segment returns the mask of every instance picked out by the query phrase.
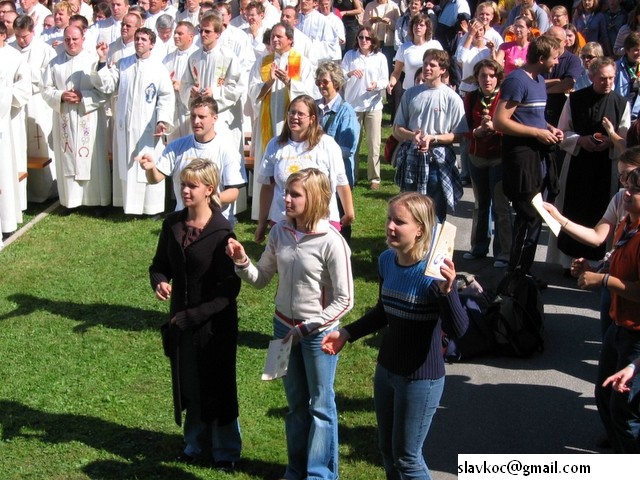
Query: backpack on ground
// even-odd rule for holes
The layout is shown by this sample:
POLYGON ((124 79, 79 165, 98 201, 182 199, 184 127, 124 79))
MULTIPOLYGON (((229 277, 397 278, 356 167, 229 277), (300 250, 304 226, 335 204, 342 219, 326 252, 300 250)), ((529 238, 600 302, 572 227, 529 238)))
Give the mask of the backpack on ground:
POLYGON ((524 274, 521 270, 517 270, 507 275, 501 282, 498 288, 498 294, 488 308, 486 316, 493 332, 496 345, 496 353, 507 356, 528 357, 535 353, 543 350, 544 342, 543 338, 544 326, 544 307, 541 294, 532 276, 524 274))
POLYGON ((469 326, 464 335, 456 339, 452 339, 445 335, 443 339, 445 360, 450 363, 467 360, 479 356, 493 353, 495 349, 495 341, 492 329, 486 318, 486 313, 490 303, 490 298, 474 276, 463 273, 457 273, 457 284, 460 300, 469 318, 469 326))

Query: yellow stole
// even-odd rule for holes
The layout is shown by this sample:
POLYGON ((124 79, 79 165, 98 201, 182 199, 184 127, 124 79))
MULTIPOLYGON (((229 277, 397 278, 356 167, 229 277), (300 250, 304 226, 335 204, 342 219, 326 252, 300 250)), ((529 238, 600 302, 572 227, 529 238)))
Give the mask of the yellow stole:
MULTIPOLYGON (((266 148, 267 143, 273 138, 274 134, 272 127, 272 122, 270 108, 271 89, 262 99, 260 110, 260 125, 262 149, 263 153, 266 148)), ((302 55, 291 48, 289 52, 287 72, 290 79, 296 81, 300 80, 302 55)), ((270 54, 265 56, 262 61, 261 68, 261 78, 263 82, 270 81, 270 74, 271 65, 274 60, 274 54, 270 54)), ((288 87, 285 91, 285 111, 287 110, 290 103, 288 87)))

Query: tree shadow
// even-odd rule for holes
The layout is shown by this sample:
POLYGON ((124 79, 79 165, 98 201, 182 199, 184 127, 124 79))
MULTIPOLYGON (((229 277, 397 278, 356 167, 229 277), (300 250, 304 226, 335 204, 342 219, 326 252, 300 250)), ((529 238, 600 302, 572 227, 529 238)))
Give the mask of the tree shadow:
MULTIPOLYGON (((178 434, 170 434, 123 426, 95 417, 85 415, 50 413, 35 409, 14 401, 0 399, 0 416, 1 438, 4 443, 19 438, 32 439, 51 444, 78 442, 99 451, 108 452, 120 459, 97 460, 83 466, 82 471, 91 478, 104 480, 145 479, 195 480, 203 477, 183 470, 179 465, 172 464, 183 446, 182 436, 178 434)), ((283 467, 278 464, 243 457, 237 469, 263 479, 272 478, 282 471, 283 467)), ((220 478, 227 478, 228 475, 220 473, 220 478)))
MULTIPOLYGON (((32 295, 16 293, 6 297, 9 301, 18 305, 15 309, 0 316, 0 321, 12 318, 31 315, 38 311, 44 311, 79 323, 71 331, 81 334, 86 333, 91 327, 103 326, 108 328, 136 332, 150 330, 159 332, 160 326, 167 321, 168 316, 167 312, 160 312, 133 307, 126 305, 119 305, 100 303, 90 303, 84 304, 46 299, 32 295)), ((261 350, 271 339, 270 335, 249 331, 240 331, 238 345, 261 350)))
POLYGON ((21 316, 27 316, 39 311, 45 311, 58 316, 80 322, 72 330, 77 333, 85 333, 90 328, 100 325, 108 328, 132 331, 157 330, 166 320, 167 314, 160 312, 133 307, 126 305, 118 305, 102 303, 88 303, 84 304, 65 301, 53 300, 32 295, 18 293, 7 296, 7 300, 18 305, 13 311, 0 315, 0 321, 21 316))
POLYGON ((187 480, 199 478, 176 467, 162 464, 175 458, 182 444, 181 436, 122 426, 99 418, 85 415, 52 413, 41 411, 11 400, 0 400, 0 424, 2 428, 2 441, 7 442, 19 438, 32 439, 51 444, 78 442, 97 450, 108 452, 121 458, 123 461, 96 461, 82 468, 91 478, 102 479, 142 478, 173 478, 181 480, 187 480), (111 469, 115 463, 119 467, 115 470, 111 469))

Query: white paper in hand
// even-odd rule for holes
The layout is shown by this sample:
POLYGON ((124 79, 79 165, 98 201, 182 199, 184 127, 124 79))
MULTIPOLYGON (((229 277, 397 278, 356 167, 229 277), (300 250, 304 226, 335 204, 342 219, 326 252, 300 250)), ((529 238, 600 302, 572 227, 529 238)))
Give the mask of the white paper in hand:
POLYGON ((432 247, 427 262, 427 266, 424 275, 439 280, 445 280, 440 271, 440 268, 444 262, 444 258, 452 259, 455 244, 456 228, 453 224, 445 221, 443 224, 437 224, 432 243, 432 247))
POLYGON ((269 342, 268 350, 265 367, 262 376, 262 380, 273 380, 285 376, 287 372, 291 348, 293 342, 292 337, 284 344, 281 339, 276 339, 269 342))
POLYGON ((557 237, 561 230, 561 226, 559 222, 553 218, 549 212, 544 208, 542 196, 539 192, 531 201, 532 205, 535 207, 539 214, 555 236, 557 237))

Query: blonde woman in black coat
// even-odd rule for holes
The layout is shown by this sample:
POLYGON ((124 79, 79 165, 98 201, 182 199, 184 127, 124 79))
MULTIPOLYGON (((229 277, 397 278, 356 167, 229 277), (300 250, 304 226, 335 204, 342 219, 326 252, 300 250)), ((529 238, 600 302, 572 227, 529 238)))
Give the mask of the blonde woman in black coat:
POLYGON ((159 301, 170 300, 170 320, 163 328, 164 351, 171 359, 175 417, 177 424, 181 424, 182 410, 186 409, 184 427, 185 449, 177 459, 184 462, 213 461, 214 467, 224 470, 233 470, 240 457, 241 445, 236 379, 236 358, 238 323, 236 298, 240 289, 240 279, 235 275, 232 260, 224 253, 228 239, 234 236, 230 225, 221 212, 217 190, 220 174, 212 161, 195 159, 181 173, 181 195, 186 209, 170 214, 164 221, 155 257, 149 270, 152 286, 159 301))

